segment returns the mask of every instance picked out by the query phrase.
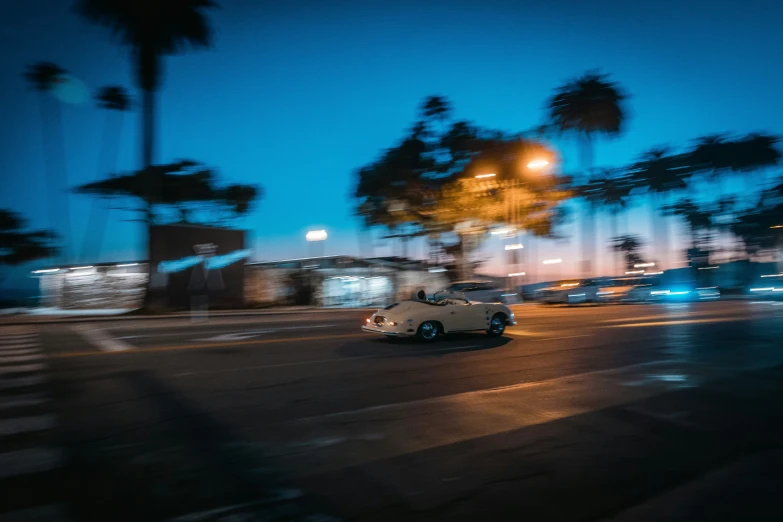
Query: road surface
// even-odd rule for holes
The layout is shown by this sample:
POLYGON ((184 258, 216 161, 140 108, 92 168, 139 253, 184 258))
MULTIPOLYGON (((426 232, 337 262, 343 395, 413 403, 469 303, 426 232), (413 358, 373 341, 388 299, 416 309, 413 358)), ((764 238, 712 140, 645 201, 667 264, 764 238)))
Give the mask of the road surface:
POLYGON ((186 319, 126 320, 0 327, 0 520, 108 521, 283 520, 319 521, 546 520, 590 521, 727 520, 783 520, 783 507, 778 500, 783 481, 783 307, 775 303, 728 301, 690 304, 556 307, 522 305, 515 308, 518 324, 500 338, 471 334, 449 336, 435 344, 391 343, 359 329, 366 314, 354 312, 310 312, 192 322, 186 319))

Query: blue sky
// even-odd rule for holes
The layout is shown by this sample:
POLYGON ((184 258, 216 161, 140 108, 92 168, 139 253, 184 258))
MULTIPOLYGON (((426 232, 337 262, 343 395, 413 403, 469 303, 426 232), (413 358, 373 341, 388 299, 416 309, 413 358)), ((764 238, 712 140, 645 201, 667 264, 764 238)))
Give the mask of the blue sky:
MULTIPOLYGON (((306 256, 305 230, 317 224, 330 230, 326 253, 363 254, 350 199, 356 169, 396 142, 414 119, 420 99, 431 94, 445 94, 454 104, 456 117, 508 131, 526 130, 542 122, 544 102, 556 86, 592 68, 606 72, 630 94, 627 130, 620 139, 598 142, 595 159, 599 166, 621 165, 655 145, 685 146, 693 137, 720 132, 783 131, 783 70, 776 65, 783 42, 778 21, 783 19, 783 4, 776 1, 690 1, 554 0, 550 2, 500 1, 296 1, 224 0, 211 17, 216 36, 213 50, 167 58, 159 107, 158 162, 191 157, 216 168, 226 181, 262 184, 267 195, 239 225, 251 231, 256 260, 306 256)), ((104 84, 133 85, 127 50, 116 45, 103 28, 88 25, 69 12, 69 0, 5 1, 0 9, 0 102, 5 123, 0 129, 2 142, 0 207, 23 212, 35 227, 47 227, 40 117, 36 95, 28 90, 21 76, 27 64, 40 60, 58 62, 93 91, 104 84)), ((63 105, 68 175, 71 186, 95 179, 104 115, 90 103, 63 105)), ((139 258, 138 226, 127 213, 113 212, 100 261, 139 258)), ((138 120, 135 114, 126 119, 118 166, 121 171, 138 167, 138 120)), ((71 240, 81 248, 90 198, 70 196, 73 226, 71 240)), ((546 241, 539 246, 540 256, 575 258, 574 241, 565 246, 546 241)), ((574 165, 576 148, 567 140, 558 143, 567 169, 574 165)), ((629 220, 646 235, 649 212, 638 207, 629 220)))

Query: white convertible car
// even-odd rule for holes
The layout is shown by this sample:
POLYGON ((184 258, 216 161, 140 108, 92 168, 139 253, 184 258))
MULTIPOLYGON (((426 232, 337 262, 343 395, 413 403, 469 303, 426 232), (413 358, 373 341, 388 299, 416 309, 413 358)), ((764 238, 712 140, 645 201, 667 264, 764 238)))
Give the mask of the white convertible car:
POLYGON ((492 336, 500 336, 505 331, 505 327, 515 325, 514 315, 508 306, 498 303, 473 303, 467 299, 454 297, 435 300, 411 300, 393 304, 377 312, 367 319, 362 328, 365 331, 384 335, 390 338, 416 336, 427 342, 435 341, 439 334, 455 332, 476 331, 485 331, 492 336))

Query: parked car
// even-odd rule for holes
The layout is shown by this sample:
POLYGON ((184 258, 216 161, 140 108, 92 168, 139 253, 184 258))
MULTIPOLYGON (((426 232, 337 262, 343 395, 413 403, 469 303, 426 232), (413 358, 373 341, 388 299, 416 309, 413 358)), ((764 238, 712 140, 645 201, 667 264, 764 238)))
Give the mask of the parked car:
POLYGON ((520 301, 519 296, 517 292, 504 289, 489 281, 458 281, 439 291, 433 295, 433 299, 439 299, 449 297, 464 297, 475 303, 501 303, 512 304, 520 301))
POLYGON ((435 341, 439 335, 454 332, 477 331, 485 331, 492 336, 501 336, 507 327, 516 324, 513 312, 506 305, 498 303, 475 303, 467 299, 459 298, 442 298, 435 300, 410 300, 396 303, 379 310, 366 320, 361 330, 387 336, 389 338, 416 336, 426 342, 435 341))
POLYGON ((582 280, 567 280, 559 281, 548 287, 540 289, 536 291, 536 299, 542 303, 551 304, 574 304, 579 303, 594 302, 598 300, 599 287, 595 280, 591 279, 586 279, 582 280))

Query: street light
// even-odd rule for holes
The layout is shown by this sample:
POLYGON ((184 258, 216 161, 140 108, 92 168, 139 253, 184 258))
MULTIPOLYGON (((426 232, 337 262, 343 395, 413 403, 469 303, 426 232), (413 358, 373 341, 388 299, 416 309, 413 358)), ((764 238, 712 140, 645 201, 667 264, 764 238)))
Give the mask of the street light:
POLYGON ((306 236, 306 240, 312 242, 317 241, 321 241, 326 240, 328 236, 326 230, 313 230, 307 232, 306 236))
POLYGON ((549 165, 549 161, 544 159, 536 159, 527 163, 527 168, 531 169, 532 170, 538 170, 542 169, 548 165, 549 165))
POLYGON ((311 230, 306 233, 306 239, 310 244, 310 257, 324 257, 324 242, 328 236, 327 231, 322 229, 320 230, 311 230))

